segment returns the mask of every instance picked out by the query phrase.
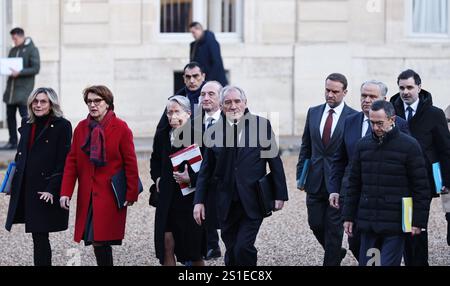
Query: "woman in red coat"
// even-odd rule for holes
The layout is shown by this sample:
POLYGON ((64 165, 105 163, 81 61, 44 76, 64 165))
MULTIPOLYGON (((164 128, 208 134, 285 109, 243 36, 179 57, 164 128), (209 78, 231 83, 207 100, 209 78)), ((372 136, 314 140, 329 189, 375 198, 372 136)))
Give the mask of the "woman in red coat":
POLYGON ((66 161, 63 178, 60 203, 62 208, 68 209, 76 181, 78 180, 78 193, 74 240, 79 243, 83 239, 86 245, 93 245, 98 266, 113 266, 112 245, 120 245, 124 237, 125 231, 127 208, 137 201, 138 195, 138 169, 132 133, 125 122, 116 117, 114 111, 113 96, 110 90, 104 86, 93 86, 84 90, 83 95, 89 110, 88 118, 79 123, 74 132, 72 145, 66 161), (123 208, 118 208, 111 184, 111 178, 124 168, 127 184, 126 201, 123 208))

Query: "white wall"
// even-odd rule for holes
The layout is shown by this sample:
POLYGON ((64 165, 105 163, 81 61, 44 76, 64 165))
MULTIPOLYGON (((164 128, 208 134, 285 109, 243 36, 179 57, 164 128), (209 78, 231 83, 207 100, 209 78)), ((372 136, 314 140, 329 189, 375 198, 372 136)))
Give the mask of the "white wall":
MULTIPOLYGON (((376 0, 381 6, 368 9, 367 0, 245 0, 243 6, 243 25, 242 40, 220 40, 225 68, 230 70, 231 83, 241 86, 247 91, 250 110, 261 112, 279 112, 281 135, 302 134, 307 107, 323 103, 323 87, 325 77, 332 72, 342 72, 349 78, 349 93, 346 100, 352 107, 359 109, 359 86, 364 80, 377 79, 385 82, 390 89, 389 96, 396 92, 396 77, 403 69, 414 68, 423 76, 424 88, 433 92, 435 105, 445 109, 449 103, 450 61, 450 39, 438 42, 428 41, 423 42, 409 39, 405 33, 405 0, 392 1, 376 0)), ((41 51, 42 67, 36 84, 51 86, 59 90, 64 111, 73 124, 86 116, 86 108, 81 98, 81 92, 88 84, 107 84, 115 94, 117 114, 127 121, 137 136, 149 136, 153 134, 167 98, 173 91, 173 72, 182 68, 188 62, 190 35, 178 38, 163 36, 158 33, 158 0, 81 0, 79 8, 68 6, 69 0, 14 0, 14 24, 22 26, 33 38, 41 51)))

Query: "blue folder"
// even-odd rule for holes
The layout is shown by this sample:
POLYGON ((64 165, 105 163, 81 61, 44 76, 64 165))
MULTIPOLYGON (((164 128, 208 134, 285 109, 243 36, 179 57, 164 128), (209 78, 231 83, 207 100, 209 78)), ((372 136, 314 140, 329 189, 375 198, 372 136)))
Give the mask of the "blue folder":
POLYGON ((8 166, 6 173, 0 188, 0 193, 3 193, 10 194, 11 190, 11 186, 14 175, 16 168, 16 164, 15 162, 11 162, 8 166))
POLYGON ((310 159, 306 159, 304 162, 302 172, 300 177, 297 182, 297 188, 302 189, 304 189, 306 180, 308 173, 309 166, 310 162, 310 159))
POLYGON ((443 186, 442 183, 442 178, 441 174, 440 163, 438 162, 432 164, 433 176, 435 184, 437 194, 440 194, 443 186))

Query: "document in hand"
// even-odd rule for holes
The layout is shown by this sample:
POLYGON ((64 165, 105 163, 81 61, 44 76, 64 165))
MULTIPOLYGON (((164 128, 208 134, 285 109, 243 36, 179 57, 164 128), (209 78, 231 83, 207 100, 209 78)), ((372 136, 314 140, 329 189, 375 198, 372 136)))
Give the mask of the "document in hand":
MULTIPOLYGON (((114 175, 111 179, 111 183, 113 192, 115 197, 118 208, 120 209, 124 208, 124 205, 126 201, 127 185, 126 175, 124 169, 122 169, 114 175)), ((141 181, 139 177, 138 180, 138 189, 139 195, 143 190, 143 186, 141 181)))
POLYGON ((0 58, 0 74, 3 75, 10 76, 12 73, 11 69, 12 69, 19 72, 23 69, 23 58, 19 57, 14 57, 16 58, 0 58))
POLYGON ((11 162, 8 166, 6 173, 0 188, 0 193, 3 193, 10 194, 11 190, 11 186, 15 172, 16 168, 16 164, 15 162, 11 162))
POLYGON ((298 181, 297 182, 297 188, 302 189, 304 189, 306 180, 308 174, 308 170, 310 161, 310 159, 306 159, 304 162, 302 172, 300 177, 298 181))
POLYGON ((412 213, 413 209, 412 208, 413 206, 412 197, 406 197, 402 198, 402 226, 403 232, 408 233, 410 233, 412 228, 412 213))
MULTIPOLYGON (((182 168, 181 164, 187 161, 194 172, 197 173, 199 172, 202 161, 202 157, 200 149, 197 144, 194 144, 181 150, 169 156, 171 160, 173 166, 173 170, 176 172, 182 168)), ((183 196, 185 196, 195 191, 195 187, 189 187, 189 185, 181 182, 180 186, 183 196)))
POLYGON ((438 162, 432 164, 433 176, 435 184, 436 189, 436 193, 439 194, 441 193, 442 185, 442 178, 441 174, 440 163, 438 162))

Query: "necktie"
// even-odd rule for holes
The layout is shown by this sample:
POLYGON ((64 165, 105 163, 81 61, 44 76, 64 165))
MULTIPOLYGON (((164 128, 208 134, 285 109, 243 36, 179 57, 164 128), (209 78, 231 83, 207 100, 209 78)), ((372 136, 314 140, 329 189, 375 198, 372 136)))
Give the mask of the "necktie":
POLYGON ((330 109, 325 124, 323 131, 322 137, 322 141, 325 147, 326 146, 327 146, 330 140, 331 136, 331 132, 333 121, 333 116, 334 110, 332 109, 330 109))
POLYGON ((207 120, 207 124, 206 129, 210 128, 215 122, 213 121, 215 121, 213 117, 209 117, 207 120))
POLYGON ((407 120, 408 122, 412 119, 413 115, 413 108, 412 110, 411 106, 408 106, 406 109, 407 113, 408 111, 407 120))
POLYGON ((365 134, 366 135, 370 134, 372 131, 371 125, 370 124, 369 119, 364 120, 367 122, 367 126, 368 126, 367 130, 365 134))

